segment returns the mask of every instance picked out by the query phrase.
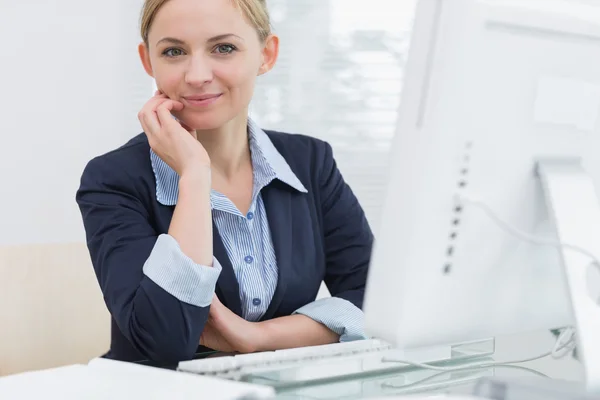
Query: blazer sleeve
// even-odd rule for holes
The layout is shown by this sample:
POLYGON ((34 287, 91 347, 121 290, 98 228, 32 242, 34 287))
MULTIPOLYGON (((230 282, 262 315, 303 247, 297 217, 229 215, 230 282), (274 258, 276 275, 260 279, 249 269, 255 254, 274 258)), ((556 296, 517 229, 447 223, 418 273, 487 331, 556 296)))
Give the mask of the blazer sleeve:
POLYGON ((84 171, 76 199, 82 215, 89 250, 93 266, 107 306, 119 329, 139 353, 151 360, 173 362, 191 359, 199 344, 200 337, 209 314, 209 306, 220 270, 218 263, 211 267, 196 265, 182 253, 176 241, 168 235, 158 235, 150 222, 149 212, 140 199, 135 180, 123 169, 116 169, 107 160, 95 159, 88 164, 84 171))
POLYGON ((362 309, 364 295, 373 241, 373 235, 363 210, 354 194, 343 178, 335 162, 331 146, 325 142, 325 150, 322 165, 322 176, 320 184, 322 207, 324 238, 326 257, 326 269, 324 281, 333 297, 341 298, 348 301, 358 308, 362 309))

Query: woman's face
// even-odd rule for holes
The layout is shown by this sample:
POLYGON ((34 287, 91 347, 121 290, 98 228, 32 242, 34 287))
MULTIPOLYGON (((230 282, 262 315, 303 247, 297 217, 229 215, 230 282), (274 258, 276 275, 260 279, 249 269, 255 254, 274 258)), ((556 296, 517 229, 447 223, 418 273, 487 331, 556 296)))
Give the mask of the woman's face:
POLYGON ((139 48, 141 58, 147 72, 155 78, 158 88, 170 98, 184 103, 184 109, 176 113, 177 117, 190 128, 200 130, 217 129, 240 114, 247 115, 249 103, 253 94, 256 77, 270 70, 276 61, 278 50, 278 38, 271 35, 263 44, 256 30, 230 0, 170 0, 163 5, 156 15, 148 35, 148 47, 142 43, 139 48))

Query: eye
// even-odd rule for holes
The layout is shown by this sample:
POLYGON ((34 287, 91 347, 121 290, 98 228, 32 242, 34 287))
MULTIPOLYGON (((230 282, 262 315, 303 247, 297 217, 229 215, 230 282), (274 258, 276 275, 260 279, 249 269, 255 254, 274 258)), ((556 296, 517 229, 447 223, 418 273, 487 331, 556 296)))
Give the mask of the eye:
POLYGON ((177 48, 169 48, 164 51, 163 52, 162 54, 168 57, 178 57, 183 55, 184 53, 181 49, 177 48))
POLYGON ((234 46, 229 44, 221 44, 223 45, 219 45, 215 48, 215 52, 218 54, 228 54, 233 53, 233 52, 238 49, 234 46))

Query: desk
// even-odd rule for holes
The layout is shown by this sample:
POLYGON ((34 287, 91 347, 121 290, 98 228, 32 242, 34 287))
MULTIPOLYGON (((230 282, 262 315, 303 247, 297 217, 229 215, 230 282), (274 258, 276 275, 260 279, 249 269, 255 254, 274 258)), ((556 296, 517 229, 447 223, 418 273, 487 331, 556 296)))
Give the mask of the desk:
MULTIPOLYGON (((474 387, 475 380, 485 376, 535 378, 543 374, 553 379, 558 379, 581 383, 583 372, 580 364, 572 358, 566 358, 558 360, 547 358, 522 364, 518 367, 499 367, 467 371, 448 373, 420 370, 408 367, 404 373, 388 374, 361 379, 349 380, 340 380, 325 384, 305 387, 298 387, 278 390, 278 399, 342 399, 346 400, 398 394, 421 393, 434 394, 441 393, 464 394, 471 393, 474 387)), ((496 351, 494 357, 494 361, 506 361, 525 358, 546 352, 554 345, 555 338, 547 331, 496 338, 496 351)))
MULTIPOLYGON (((435 394, 440 393, 466 394, 472 392, 476 380, 483 377, 540 377, 541 373, 553 379, 581 382, 583 371, 577 360, 570 358, 556 360, 548 357, 543 359, 521 364, 517 367, 500 367, 445 373, 408 367, 404 368, 403 372, 385 373, 357 379, 337 379, 324 384, 300 385, 278 388, 278 399, 293 399, 346 400, 398 394, 421 393, 435 394)), ((553 347, 556 338, 547 331, 503 337, 498 337, 495 341, 496 350, 493 359, 485 359, 492 361, 507 361, 521 359, 545 353, 553 347)), ((165 368, 175 369, 176 365, 153 365, 165 368)), ((196 358, 201 358, 211 354, 202 354, 196 358)))

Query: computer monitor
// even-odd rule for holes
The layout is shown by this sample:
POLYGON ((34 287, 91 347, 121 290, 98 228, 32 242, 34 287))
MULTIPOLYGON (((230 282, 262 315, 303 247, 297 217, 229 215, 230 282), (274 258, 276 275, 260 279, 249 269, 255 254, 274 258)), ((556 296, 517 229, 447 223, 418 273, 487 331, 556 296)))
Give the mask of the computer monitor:
POLYGON ((600 187, 600 8, 572 1, 530 0, 421 0, 418 5, 396 133, 390 158, 389 185, 375 242, 364 305, 367 333, 405 349, 455 343, 526 331, 572 326, 577 330, 578 355, 585 367, 588 389, 600 393, 600 311, 593 283, 599 280, 598 266, 592 260, 600 257, 600 205, 595 191, 600 187))

